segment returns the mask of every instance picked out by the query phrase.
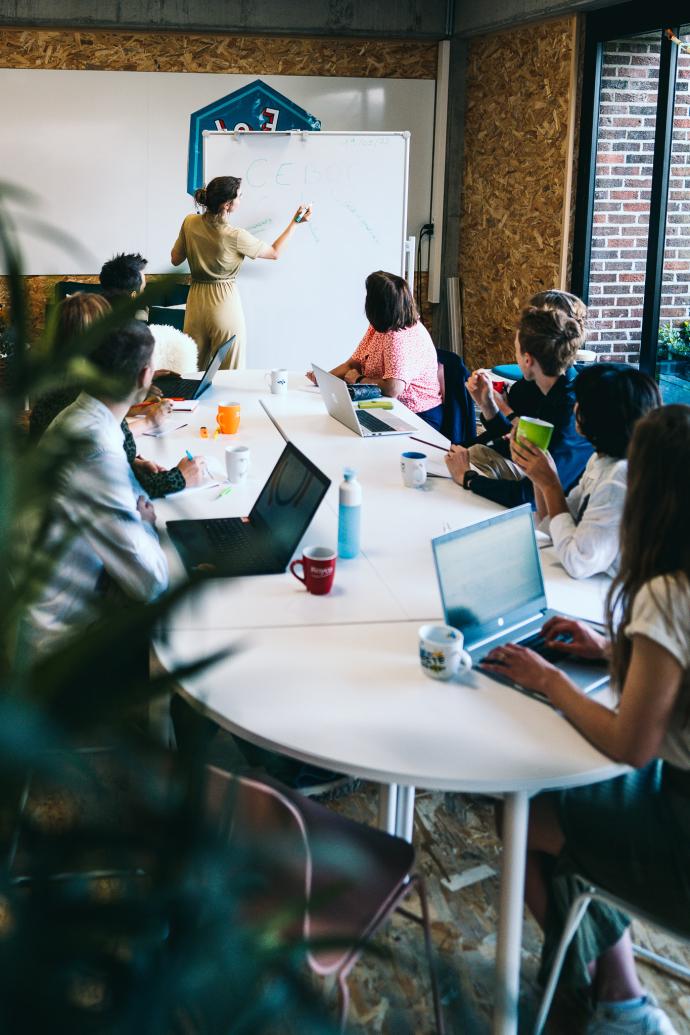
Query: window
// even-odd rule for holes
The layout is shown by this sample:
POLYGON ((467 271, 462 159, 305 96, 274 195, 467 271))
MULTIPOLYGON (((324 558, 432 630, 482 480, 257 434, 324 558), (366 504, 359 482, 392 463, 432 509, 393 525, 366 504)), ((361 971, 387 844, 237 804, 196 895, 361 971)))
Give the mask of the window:
POLYGON ((580 156, 574 249, 572 288, 588 302, 590 312, 588 345, 603 359, 630 362, 657 376, 665 400, 690 402, 690 61, 690 52, 668 39, 667 28, 683 43, 690 45, 690 36, 679 20, 680 4, 643 5, 635 2, 587 15, 580 156))

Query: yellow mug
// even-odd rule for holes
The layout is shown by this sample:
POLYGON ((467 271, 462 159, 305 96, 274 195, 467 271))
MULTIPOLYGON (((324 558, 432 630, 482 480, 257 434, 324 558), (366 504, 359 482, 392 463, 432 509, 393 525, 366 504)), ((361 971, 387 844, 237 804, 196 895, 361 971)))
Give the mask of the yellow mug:
POLYGON ((235 434, 238 430, 240 423, 240 404, 232 402, 220 402, 218 406, 216 419, 218 430, 221 434, 235 434))

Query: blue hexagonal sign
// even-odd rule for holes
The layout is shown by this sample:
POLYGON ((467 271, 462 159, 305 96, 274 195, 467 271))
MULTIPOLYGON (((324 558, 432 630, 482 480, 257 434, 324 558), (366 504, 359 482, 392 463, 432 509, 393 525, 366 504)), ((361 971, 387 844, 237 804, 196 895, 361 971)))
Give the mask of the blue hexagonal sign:
POLYGON ((226 130, 230 131, 261 130, 269 132, 280 130, 302 130, 317 131, 321 129, 320 120, 262 81, 258 79, 253 82, 196 111, 191 114, 188 159, 188 193, 193 195, 194 191, 203 185, 202 136, 204 130, 226 130))

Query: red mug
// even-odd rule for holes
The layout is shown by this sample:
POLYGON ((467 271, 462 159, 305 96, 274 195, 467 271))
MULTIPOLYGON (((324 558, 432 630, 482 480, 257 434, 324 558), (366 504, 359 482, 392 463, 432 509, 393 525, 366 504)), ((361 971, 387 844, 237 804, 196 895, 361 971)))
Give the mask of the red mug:
POLYGON ((493 390, 501 394, 503 394, 506 388, 506 384, 504 380, 493 380, 492 385, 493 390))
POLYGON ((290 565, 290 572, 300 581, 304 584, 309 592, 315 595, 324 595, 329 593, 333 584, 335 571, 336 555, 334 550, 324 547, 307 547, 303 552, 302 558, 292 561, 290 565), (299 575, 295 569, 299 566, 303 567, 303 575, 299 575))

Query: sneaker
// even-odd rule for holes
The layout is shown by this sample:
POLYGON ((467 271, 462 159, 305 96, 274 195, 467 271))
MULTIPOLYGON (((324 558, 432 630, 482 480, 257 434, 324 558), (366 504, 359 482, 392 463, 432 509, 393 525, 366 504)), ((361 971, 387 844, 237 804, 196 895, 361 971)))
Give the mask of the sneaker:
POLYGON ((586 1029, 586 1035, 679 1035, 668 1016, 657 1004, 656 999, 648 993, 640 1004, 628 1005, 612 1003, 601 1003, 597 1005, 586 1029))

